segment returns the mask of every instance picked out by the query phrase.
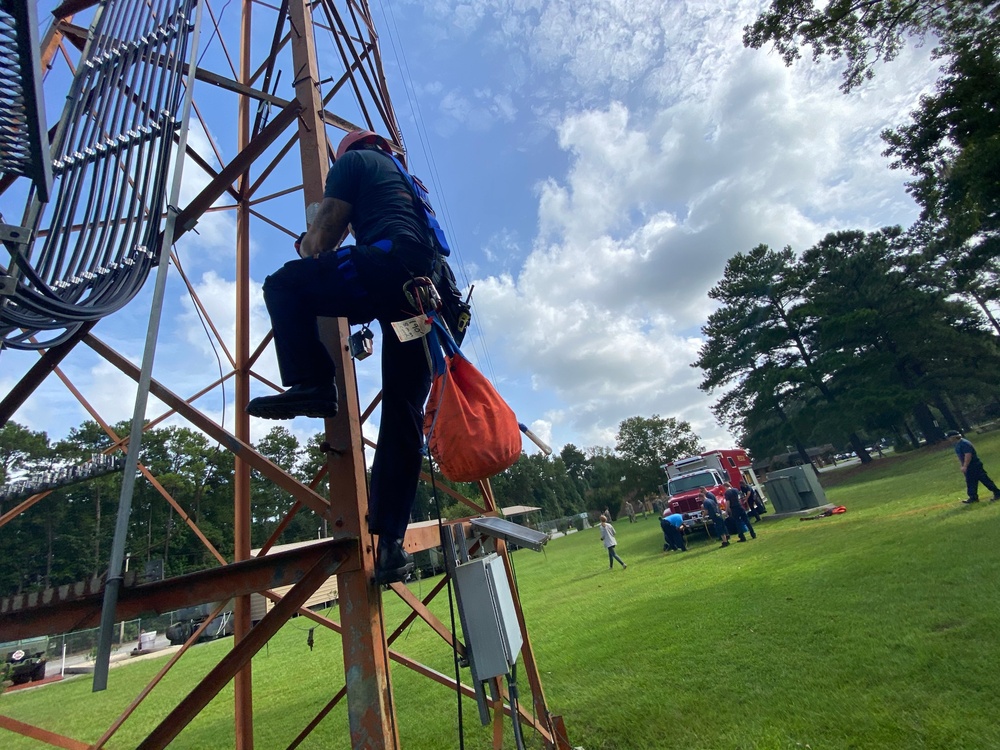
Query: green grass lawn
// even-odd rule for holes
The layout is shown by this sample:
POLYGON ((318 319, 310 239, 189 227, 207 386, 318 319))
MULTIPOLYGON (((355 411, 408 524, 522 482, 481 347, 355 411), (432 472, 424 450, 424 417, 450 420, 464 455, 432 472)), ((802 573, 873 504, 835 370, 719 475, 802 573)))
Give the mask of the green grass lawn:
MULTIPOLYGON (((610 570, 596 528, 551 541, 543 555, 521 549, 513 555, 526 618, 551 711, 564 716, 572 744, 591 750, 755 748, 1000 749, 1000 551, 1000 503, 963 506, 964 483, 951 447, 942 446, 878 460, 869 468, 850 467, 823 474, 829 501, 847 506, 847 514, 813 521, 763 521, 757 540, 723 549, 703 538, 692 540, 690 552, 663 554, 660 527, 654 519, 616 522, 620 553, 630 568, 610 570)), ((339 636, 317 630, 314 650, 306 644, 309 621, 297 617, 254 660, 255 745, 260 749, 284 748, 344 682, 339 636)), ((0 713, 93 742, 163 663, 154 659, 112 670, 109 691, 92 695, 88 677, 0 696, 0 713)), ((394 664, 392 673, 402 745, 408 750, 458 748, 455 694, 394 664)), ((110 744, 115 748, 132 748, 230 647, 224 642, 199 646, 183 659, 110 744)), ((224 748, 233 746, 231 685, 171 746, 178 748, 224 748)), ((418 623, 395 644, 397 649, 447 674, 453 674, 450 650, 418 623)), ((346 705, 335 708, 302 748, 348 748, 346 705)), ((474 701, 464 701, 466 748, 490 748, 490 732, 480 727, 474 701)), ((988 469, 1000 476, 1000 433, 972 437, 988 469)), ((43 746, 0 730, 0 747, 10 750, 43 746)), ((391 595, 386 597, 388 622, 397 623, 404 609, 391 595)), ((435 609, 447 624, 447 597, 441 595, 435 609)), ((527 734, 528 747, 542 747, 538 736, 527 734)), ((521 702, 531 707, 525 684, 521 702)))

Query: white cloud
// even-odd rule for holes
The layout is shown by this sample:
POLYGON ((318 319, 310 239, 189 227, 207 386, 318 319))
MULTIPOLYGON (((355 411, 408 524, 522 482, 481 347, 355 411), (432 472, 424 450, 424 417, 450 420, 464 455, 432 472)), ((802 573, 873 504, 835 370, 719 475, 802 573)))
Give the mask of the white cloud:
MULTIPOLYGON (((236 282, 222 277, 215 271, 204 272, 199 281, 192 281, 193 288, 214 326, 218 331, 230 353, 234 352, 236 336, 236 282)), ((183 323, 183 339, 214 361, 213 345, 203 327, 191 297, 185 293, 177 299, 184 309, 179 321, 183 323)), ((251 282, 249 292, 250 331, 249 336, 253 347, 270 329, 270 321, 264 303, 260 283, 251 282)), ((265 370, 269 377, 276 374, 276 369, 265 370)), ((270 360, 265 356, 258 361, 264 363, 270 360)), ((220 356, 225 360, 224 354, 220 351, 220 356)))
MULTIPOLYGON (((538 235, 523 265, 477 281, 478 308, 488 331, 500 334, 502 353, 491 358, 505 363, 507 372, 528 371, 536 391, 555 394, 557 403, 547 415, 556 441, 613 443, 614 427, 627 416, 657 413, 685 418, 713 446, 729 442, 707 410, 712 400, 696 389, 701 374, 689 367, 701 345, 696 332, 712 308, 706 292, 719 280, 728 257, 762 243, 804 250, 830 230, 912 222, 917 212, 902 188, 904 176, 887 170, 878 131, 904 118, 927 78, 926 60, 918 52, 900 60, 896 70, 907 70, 912 79, 907 96, 844 96, 836 89, 840 81, 830 68, 785 69, 773 58, 739 49, 704 59, 706 40, 699 41, 698 64, 677 67, 668 106, 631 108, 621 101, 566 114, 557 130, 559 146, 571 156, 567 174, 543 179, 538 186, 538 235)), ((715 40, 737 37, 732 26, 705 34, 715 40)))

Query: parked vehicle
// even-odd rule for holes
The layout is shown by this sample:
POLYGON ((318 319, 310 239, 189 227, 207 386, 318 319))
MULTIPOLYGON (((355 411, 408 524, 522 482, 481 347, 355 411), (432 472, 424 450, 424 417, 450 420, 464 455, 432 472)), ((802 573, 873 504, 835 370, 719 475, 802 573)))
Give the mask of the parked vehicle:
POLYGON ((752 470, 749 456, 744 449, 725 449, 706 452, 698 456, 687 457, 661 466, 668 476, 668 481, 662 488, 668 499, 668 505, 672 513, 680 513, 687 519, 699 518, 703 512, 698 493, 702 487, 711 493, 723 504, 723 483, 728 481, 738 488, 743 480, 759 493, 762 501, 766 503, 766 495, 752 470))
MULTIPOLYGON (((166 629, 166 636, 172 645, 179 645, 184 643, 204 621, 214 608, 209 605, 200 605, 177 611, 178 620, 166 629)), ((212 620, 198 638, 199 643, 233 635, 234 629, 232 612, 223 612, 212 620)))
POLYGON ((48 637, 35 638, 9 642, 0 644, 0 652, 3 656, 3 662, 0 666, 0 681, 10 681, 15 685, 45 679, 46 673, 48 637))

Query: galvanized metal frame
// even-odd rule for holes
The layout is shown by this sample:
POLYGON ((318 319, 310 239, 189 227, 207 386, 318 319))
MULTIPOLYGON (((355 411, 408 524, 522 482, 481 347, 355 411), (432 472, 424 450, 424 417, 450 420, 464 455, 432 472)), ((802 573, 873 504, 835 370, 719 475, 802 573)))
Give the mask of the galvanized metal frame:
POLYGON ((16 52, 17 66, 11 69, 11 79, 0 80, 0 122, 0 146, 4 157, 0 161, 2 171, 25 175, 33 181, 40 201, 47 202, 52 188, 53 175, 51 161, 48 157, 49 147, 42 84, 42 73, 38 58, 37 13, 35 0, 0 0, 0 35, 8 39, 16 52))
MULTIPOLYGON (((328 441, 334 448, 323 471, 308 486, 298 482, 251 448, 249 420, 241 411, 248 399, 251 378, 267 383, 253 368, 271 337, 251 343, 249 321, 251 219, 262 220, 294 237, 297 233, 261 210, 268 201, 300 187, 263 192, 279 161, 299 145, 304 206, 321 199, 326 169, 332 150, 326 128, 350 129, 354 124, 326 109, 338 91, 349 85, 362 101, 369 97, 374 104, 362 107, 363 125, 381 132, 405 155, 381 66, 373 22, 364 0, 349 0, 343 13, 331 0, 288 0, 289 32, 282 34, 278 21, 269 54, 254 69, 249 43, 254 3, 242 0, 239 59, 235 65, 227 51, 232 76, 198 68, 196 81, 238 95, 238 154, 225 163, 212 143, 222 168, 215 171, 189 148, 188 153, 210 178, 200 194, 180 210, 176 223, 178 235, 193 229, 202 215, 215 209, 236 211, 237 329, 235 351, 222 347, 231 370, 186 399, 153 378, 149 390, 170 409, 149 423, 147 429, 175 412, 235 454, 236 560, 199 576, 212 581, 214 601, 226 590, 237 593, 235 650, 147 738, 142 747, 164 747, 231 678, 235 686, 236 746, 241 750, 253 748, 251 655, 295 612, 343 635, 347 683, 289 745, 295 748, 343 697, 347 697, 352 746, 398 748, 399 740, 393 708, 388 662, 393 661, 471 697, 475 690, 405 656, 390 646, 416 618, 422 620, 450 647, 464 653, 464 645, 427 608, 446 587, 445 578, 420 601, 401 583, 390 587, 410 607, 411 613, 393 629, 384 622, 379 589, 373 585, 374 541, 363 525, 367 502, 363 458, 365 445, 374 445, 362 437, 361 426, 379 403, 379 397, 362 412, 358 401, 354 367, 343 344, 348 333, 345 321, 332 321, 333 350, 338 352, 338 384, 346 399, 341 416, 326 423, 328 441), (250 558, 249 476, 253 468, 289 492, 293 500, 284 523, 303 507, 328 520, 335 536, 323 549, 330 550, 284 599, 268 591, 278 580, 275 560, 250 558), (235 383, 239 416, 231 434, 193 405, 198 398, 229 379, 235 383), (338 566, 343 621, 338 624, 299 606, 334 566, 338 566), (345 71, 325 95, 321 95, 313 26, 331 30, 345 71), (296 71, 295 98, 288 101, 267 90, 276 56, 291 53, 296 71), (248 593, 259 589, 279 603, 269 614, 266 629, 250 628, 248 593), (280 108, 265 125, 252 111, 261 103, 280 108), (327 473, 336 507, 313 489, 327 473), (238 583, 252 565, 268 580, 238 583), (233 206, 212 207, 225 194, 233 201, 233 206), (276 154, 269 150, 284 139, 276 154), (321 12, 325 25, 313 20, 321 12), (251 168, 262 170, 251 180, 251 168), (294 123, 298 133, 287 134, 294 123)), ((10 418, 49 374, 55 372, 122 449, 126 442, 114 434, 59 368, 80 341, 128 376, 138 381, 139 368, 94 335, 89 324, 67 342, 42 353, 38 362, 0 402, 0 424, 10 418)), ((531 725, 549 748, 568 749, 564 725, 548 709, 508 561, 507 568, 518 609, 523 639, 522 661, 532 697, 532 712, 521 706, 521 720, 531 725)), ((28 631, 30 621, 66 629, 82 619, 80 604, 67 592, 61 601, 23 603, 19 614, 11 614, 9 601, 0 602, 0 631, 17 621, 28 631)), ((70 0, 53 13, 58 19, 44 41, 40 60, 47 66, 59 50, 69 60, 64 43, 81 46, 87 31, 71 23, 72 16, 93 6, 97 0, 70 0)), ((173 660, 94 745, 0 716, 0 726, 58 747, 102 747, 172 664, 173 660)), ((118 614, 154 606, 141 587, 130 588, 127 580, 118 614)), ((437 528, 409 532, 405 545, 412 552, 441 544, 437 528)), ((494 747, 502 747, 505 691, 497 684, 493 723, 494 747)), ((171 603, 188 605, 208 594, 186 597, 191 578, 170 582, 171 603)), ((462 498, 474 513, 498 513, 489 482, 483 482, 483 505, 462 498)), ((219 345, 223 340, 187 278, 183 280, 219 345)), ((466 522, 451 522, 454 536, 465 539, 473 533, 466 522)), ((185 516, 182 506, 160 487, 161 495, 185 516)), ((31 497, 17 512, 24 512, 39 500, 31 497)), ((497 551, 507 559, 506 544, 496 541, 497 551)), ((13 510, 0 519, 0 529, 14 514, 13 510)), ((0 194, 11 183, 0 180, 0 194)), ((270 548, 283 525, 264 548, 270 548)))

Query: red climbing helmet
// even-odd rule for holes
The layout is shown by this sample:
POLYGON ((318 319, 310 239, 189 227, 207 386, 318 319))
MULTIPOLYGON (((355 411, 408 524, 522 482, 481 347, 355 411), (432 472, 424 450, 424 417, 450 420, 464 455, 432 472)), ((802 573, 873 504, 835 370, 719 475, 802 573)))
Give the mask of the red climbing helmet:
POLYGON ((356 145, 361 144, 374 144, 384 151, 391 153, 392 151, 390 144, 386 139, 372 131, 366 130, 357 130, 348 133, 343 137, 337 148, 336 155, 337 159, 341 158, 346 152, 356 145))

